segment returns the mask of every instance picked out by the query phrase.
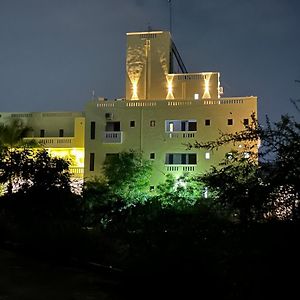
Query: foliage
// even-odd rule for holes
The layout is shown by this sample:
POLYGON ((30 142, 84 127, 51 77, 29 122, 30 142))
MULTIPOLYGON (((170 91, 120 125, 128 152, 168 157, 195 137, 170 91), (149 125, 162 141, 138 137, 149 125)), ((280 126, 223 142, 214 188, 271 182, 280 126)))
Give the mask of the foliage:
POLYGON ((95 226, 101 224, 105 226, 111 221, 112 217, 116 215, 127 207, 138 203, 147 201, 148 197, 149 182, 151 174, 151 163, 148 161, 143 159, 141 153, 132 150, 128 152, 122 152, 117 155, 114 155, 108 158, 105 162, 103 176, 95 178, 85 181, 82 194, 84 201, 84 218, 86 226, 95 226))
POLYGON ((196 179, 192 177, 187 174, 184 174, 177 179, 171 174, 167 174, 166 177, 165 182, 158 185, 157 188, 157 192, 155 197, 160 200, 163 208, 166 207, 178 209, 183 209, 191 207, 195 205, 200 198, 203 198, 204 188, 196 179))
POLYGON ((152 166, 150 161, 143 159, 142 153, 132 150, 127 152, 123 151, 117 155, 113 155, 107 158, 103 167, 104 171, 104 175, 108 185, 114 194, 124 199, 127 199, 132 202, 139 201, 143 201, 148 191, 151 174, 152 166))
POLYGON ((219 167, 211 167, 210 171, 199 177, 199 181, 206 185, 210 191, 214 192, 213 197, 218 207, 235 219, 235 215, 242 224, 247 224, 252 221, 263 219, 265 206, 265 201, 267 194, 268 186, 263 183, 261 176, 260 169, 256 162, 239 154, 238 152, 232 152, 231 156, 226 158, 220 165, 219 167))
POLYGON ((23 121, 20 119, 12 119, 10 123, 6 124, 1 123, 0 126, 0 147, 3 148, 10 148, 24 146, 23 138, 27 136, 30 131, 32 130, 31 127, 24 125, 23 121))
POLYGON ((47 151, 45 150, 34 151, 33 149, 2 149, 0 156, 1 156, 0 163, 0 183, 11 185, 11 189, 7 190, 10 195, 12 192, 12 186, 14 186, 15 191, 20 190, 26 191, 30 188, 32 188, 46 192, 54 188, 58 188, 61 190, 70 190, 70 174, 68 170, 69 164, 68 162, 61 158, 51 157, 47 151))
MULTIPOLYGON (((212 168, 208 173, 199 178, 202 182, 206 184, 216 192, 215 201, 230 210, 233 215, 238 210, 240 219, 246 220, 257 219, 261 219, 267 216, 278 216, 280 211, 292 211, 294 220, 299 209, 299 201, 300 189, 299 185, 300 171, 300 125, 291 116, 282 116, 280 121, 273 124, 267 119, 267 125, 264 127, 259 124, 252 114, 252 121, 250 125, 245 127, 243 131, 232 133, 221 133, 219 139, 203 143, 197 142, 193 144, 189 144, 188 147, 203 148, 214 150, 224 145, 242 143, 249 147, 247 149, 247 159, 242 152, 232 151, 233 155, 230 160, 226 160, 217 167, 212 168), (257 144, 260 144, 259 152, 256 151, 257 144)), ((289 218, 292 216, 285 213, 285 217, 281 214, 281 218, 289 218)))

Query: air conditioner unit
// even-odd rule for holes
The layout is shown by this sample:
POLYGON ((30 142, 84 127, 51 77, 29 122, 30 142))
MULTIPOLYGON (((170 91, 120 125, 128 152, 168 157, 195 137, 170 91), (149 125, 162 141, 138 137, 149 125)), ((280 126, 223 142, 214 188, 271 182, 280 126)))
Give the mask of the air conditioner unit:
POLYGON ((113 118, 113 114, 111 113, 105 113, 105 119, 108 120, 112 120, 113 118))

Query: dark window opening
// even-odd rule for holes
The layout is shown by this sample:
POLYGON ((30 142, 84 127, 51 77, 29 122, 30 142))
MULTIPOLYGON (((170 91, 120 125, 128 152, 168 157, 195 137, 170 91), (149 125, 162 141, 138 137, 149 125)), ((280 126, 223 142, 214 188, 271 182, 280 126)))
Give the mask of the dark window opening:
POLYGON ((244 119, 243 122, 244 125, 247 126, 249 125, 249 119, 244 119))
POLYGON ((155 159, 155 153, 150 153, 150 159, 155 159))
POLYGON ((188 125, 188 131, 197 131, 197 122, 189 122, 188 125))
POLYGON ((197 163, 197 155, 193 153, 189 154, 183 153, 167 153, 165 163, 167 164, 174 165, 172 164, 179 165, 196 165, 197 163))
POLYGON ((40 137, 45 137, 45 131, 46 130, 42 129, 40 131, 40 137))
POLYGON ((63 129, 59 129, 59 137, 63 137, 64 135, 64 130, 63 129))
POLYGON ((197 164, 197 159, 196 154, 188 154, 188 164, 197 164))
POLYGON ((107 122, 106 124, 105 131, 112 132, 112 131, 115 132, 119 132, 120 130, 120 122, 107 122))
POLYGON ((227 122, 228 120, 227 124, 229 125, 233 125, 233 119, 228 119, 227 122))
POLYGON ((155 127, 155 120, 151 120, 150 123, 150 127, 155 127))
POLYGON ((96 130, 95 126, 95 122, 93 120, 90 125, 90 136, 91 140, 94 140, 95 138, 95 128, 96 130))
POLYGON ((130 121, 130 127, 135 127, 135 121, 130 121))
POLYGON ((210 126, 210 119, 206 119, 205 122, 205 126, 210 126))
POLYGON ((89 170, 92 171, 94 171, 95 155, 95 153, 90 153, 90 166, 89 170))

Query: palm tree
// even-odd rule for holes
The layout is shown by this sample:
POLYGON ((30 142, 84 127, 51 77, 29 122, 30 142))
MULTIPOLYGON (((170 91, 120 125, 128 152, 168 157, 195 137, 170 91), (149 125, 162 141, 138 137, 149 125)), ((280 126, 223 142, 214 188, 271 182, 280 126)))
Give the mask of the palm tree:
POLYGON ((10 195, 12 193, 13 185, 13 176, 14 172, 13 167, 16 164, 13 164, 13 153, 14 149, 27 146, 31 143, 25 143, 22 139, 28 135, 28 134, 32 129, 31 127, 24 125, 23 121, 19 119, 12 119, 8 124, 0 123, 0 143, 1 159, 9 162, 7 166, 6 171, 2 170, 1 175, 0 182, 1 180, 3 184, 6 179, 8 179, 7 191, 10 195))
POLYGON ((10 149, 18 147, 24 146, 23 138, 27 136, 28 134, 32 129, 31 127, 24 125, 23 121, 19 119, 13 119, 7 124, 0 123, 0 147, 2 148, 6 148, 10 149))

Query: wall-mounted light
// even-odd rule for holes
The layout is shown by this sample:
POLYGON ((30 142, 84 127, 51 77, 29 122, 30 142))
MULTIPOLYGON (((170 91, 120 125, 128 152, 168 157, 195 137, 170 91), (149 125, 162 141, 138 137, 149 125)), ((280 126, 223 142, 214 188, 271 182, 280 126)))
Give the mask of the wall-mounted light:
POLYGON ((137 81, 133 81, 132 84, 132 95, 131 100, 139 100, 138 95, 137 81))
POLYGON ((167 100, 174 99, 173 90, 173 79, 174 77, 169 75, 167 77, 166 75, 167 85, 167 93, 168 91, 166 98, 167 100))

